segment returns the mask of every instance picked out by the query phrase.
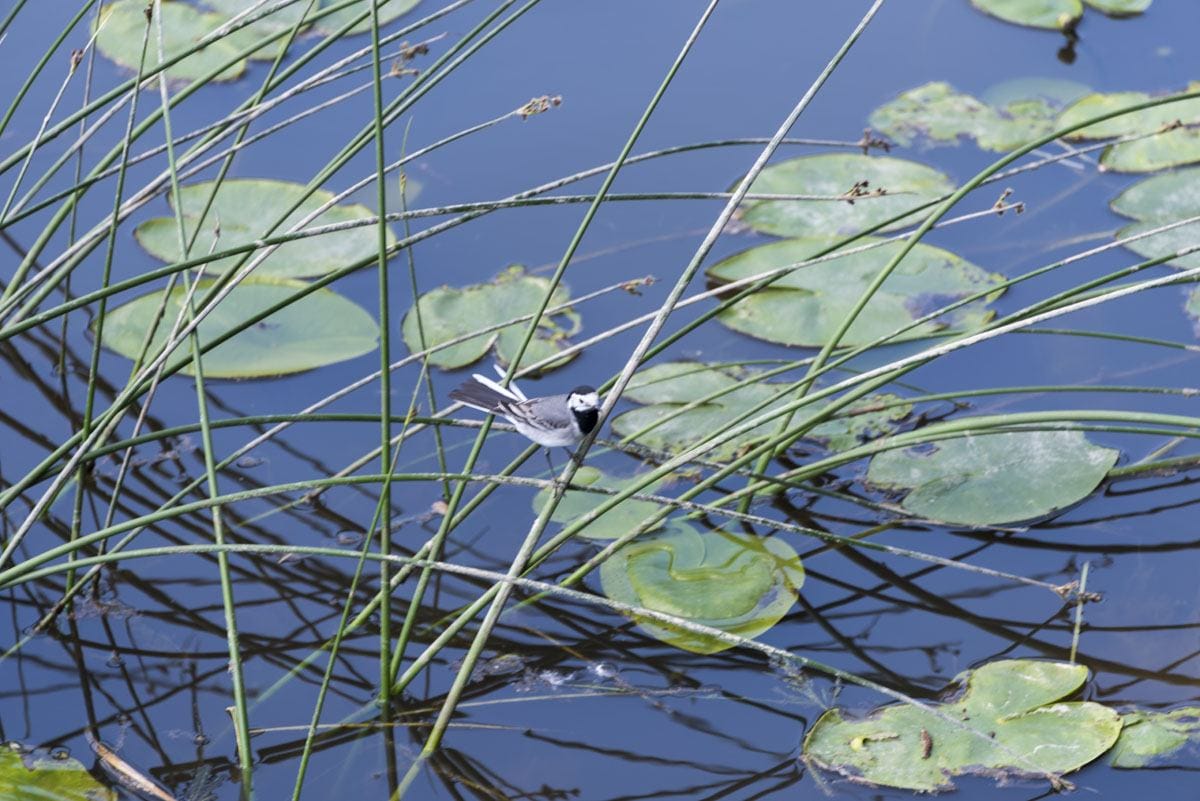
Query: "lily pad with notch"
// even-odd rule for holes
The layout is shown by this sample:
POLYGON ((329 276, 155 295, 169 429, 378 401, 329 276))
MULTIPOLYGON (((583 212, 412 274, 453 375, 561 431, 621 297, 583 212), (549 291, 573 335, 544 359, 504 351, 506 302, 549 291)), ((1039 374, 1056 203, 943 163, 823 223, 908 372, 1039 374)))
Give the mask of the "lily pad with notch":
MULTIPOLYGON (((618 549, 600 567, 601 588, 610 599, 678 617, 751 639, 768 630, 792 608, 805 576, 801 562, 793 548, 781 539, 720 531, 700 532, 689 524, 675 519, 660 535, 636 540, 618 549)), ((640 628, 661 641, 692 653, 711 654, 733 647, 731 643, 634 614, 640 628)))
MULTIPOLYGON (((334 193, 316 189, 305 199, 306 187, 296 183, 264 179, 230 179, 222 183, 188 253, 192 258, 208 253, 212 247, 227 249, 256 242, 265 234, 265 225, 281 216, 296 203, 300 206, 288 215, 274 233, 282 233, 335 198, 334 193)), ((374 224, 361 226, 281 243, 255 270, 255 275, 294 278, 322 276, 378 254, 378 232, 374 224)), ((181 261, 177 220, 173 216, 150 219, 138 226, 135 235, 140 244, 153 255, 167 262, 181 261)), ((183 186, 180 192, 185 236, 190 240, 212 192, 214 182, 207 181, 183 186)), ((368 207, 355 204, 337 204, 320 213, 307 227, 368 220, 376 216, 368 207)), ((205 273, 221 274, 234 268, 239 262, 254 257, 233 256, 205 264, 205 273)), ((395 235, 388 229, 387 246, 395 244, 395 235)), ((174 208, 175 200, 172 192, 167 198, 174 208)))
MULTIPOLYGON (((493 281, 459 288, 444 286, 421 295, 419 302, 421 328, 418 324, 417 305, 410 309, 403 320, 402 331, 406 345, 414 352, 421 350, 423 327, 425 347, 432 347, 523 315, 536 313, 551 285, 548 279, 527 274, 522 266, 513 266, 500 273, 493 281)), ((506 366, 516 353, 529 322, 518 322, 436 351, 429 356, 430 363, 444 369, 455 369, 474 363, 494 348, 498 360, 506 366)), ((568 346, 567 337, 581 330, 581 320, 577 313, 570 309, 551 316, 543 316, 523 358, 523 364, 530 364, 555 355, 568 346)), ((549 301, 550 308, 569 301, 569 292, 561 285, 554 289, 549 301)), ((547 370, 566 364, 573 355, 551 363, 547 370)))
POLYGON ((909 704, 888 705, 856 718, 837 708, 822 714, 804 740, 804 760, 863 784, 929 792, 953 789, 953 776, 986 775, 1001 781, 1021 776, 1052 777, 1075 771, 1101 756, 1117 741, 1122 722, 1115 711, 1098 703, 1063 701, 1078 691, 1089 674, 1085 667, 1075 664, 1029 660, 1005 660, 985 664, 955 680, 963 689, 957 698, 932 706, 932 711, 909 704))
POLYGON ((1119 451, 1094 445, 1079 431, 1018 431, 972 434, 913 447, 880 452, 871 459, 866 478, 870 485, 905 492, 902 508, 922 518, 953 524, 976 526, 1001 525, 1031 520, 1058 512, 1086 498, 1100 484, 1118 459, 1119 451))
MULTIPOLYGON (((854 154, 820 154, 787 160, 765 168, 749 188, 752 193, 846 197, 836 200, 747 200, 739 208, 739 219, 757 231, 783 236, 803 236, 859 233, 951 192, 956 187, 946 174, 918 162, 891 157, 854 154), (868 196, 855 197, 860 191, 868 196), (871 196, 881 190, 885 194, 871 196)), ((882 230, 889 230, 913 223, 921 212, 916 212, 889 224, 882 230)))
MULTIPOLYGON (((294 301, 202 356, 204 375, 213 378, 255 378, 276 376, 306 371, 366 354, 376 349, 380 330, 373 316, 353 302, 324 287, 294 301)), ((251 278, 240 283, 201 322, 197 330, 201 345, 242 324, 245 320, 289 299, 307 284, 287 279, 251 278)), ((137 359, 147 330, 157 319, 163 293, 153 291, 109 311, 104 320, 102 344, 127 358, 137 359)), ((151 343, 151 353, 162 347, 187 295, 183 285, 173 288, 151 343)), ((190 342, 185 340, 174 352, 171 360, 189 359, 181 372, 193 374, 190 342)), ((202 279, 194 298, 198 306, 217 279, 202 279)))
MULTIPOLYGON (((865 251, 848 253, 792 270, 767 288, 759 290, 718 315, 718 321, 733 330, 760 339, 791 346, 820 347, 831 339, 879 272, 904 245, 900 242, 889 242, 865 251)), ((860 346, 886 336, 945 305, 990 289, 1003 281, 1003 276, 987 271, 946 250, 919 242, 885 281, 841 340, 842 346, 860 346)), ((835 243, 834 239, 796 238, 755 247, 729 257, 708 269, 708 277, 719 282, 735 281, 808 260, 835 243)), ((986 306, 1002 293, 999 289, 905 333, 903 339, 921 338, 951 327, 965 331, 980 327, 994 315, 986 306)), ((854 246, 882 243, 878 238, 859 239, 854 246)))
MULTIPOLYGON (((145 12, 146 0, 117 0, 102 7, 97 24, 98 30, 96 45, 99 52, 122 67, 136 72, 142 60, 142 44, 145 39, 148 21, 145 12)), ((203 12, 179 0, 164 0, 161 4, 161 20, 152 21, 143 69, 147 72, 158 65, 157 46, 158 21, 162 24, 164 57, 168 60, 189 50, 228 20, 224 14, 203 12)), ((197 81, 229 62, 212 80, 227 81, 240 77, 246 69, 246 60, 238 57, 241 46, 231 36, 216 40, 166 70, 167 79, 174 81, 197 81)))

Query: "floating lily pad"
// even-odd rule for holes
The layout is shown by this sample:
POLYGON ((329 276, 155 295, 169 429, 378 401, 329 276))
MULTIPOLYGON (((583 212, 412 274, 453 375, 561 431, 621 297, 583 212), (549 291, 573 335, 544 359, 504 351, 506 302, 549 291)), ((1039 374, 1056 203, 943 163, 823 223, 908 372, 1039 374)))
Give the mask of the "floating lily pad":
POLYGON ((1017 776, 1061 775, 1081 768, 1107 751, 1116 741, 1121 729, 1120 717, 1112 710, 1097 703, 1060 701, 1076 692, 1087 678, 1087 668, 1074 664, 1027 660, 1008 660, 989 663, 959 678, 966 688, 958 699, 934 706, 941 716, 910 705, 888 705, 860 718, 852 718, 836 708, 822 714, 804 740, 804 758, 820 767, 840 773, 857 782, 926 792, 953 789, 952 777, 970 774, 990 776, 1002 781, 1017 776))
MULTIPOLYGON (((676 520, 660 535, 630 543, 614 552, 601 566, 601 582, 605 595, 615 600, 686 619, 751 639, 771 628, 790 610, 805 576, 798 554, 783 540, 717 531, 700 533, 689 525, 676 520)), ((733 647, 727 642, 636 617, 641 628, 656 638, 689 652, 711 654, 733 647)))
MULTIPOLYGON (((603 540, 616 539, 630 532, 659 509, 659 505, 650 501, 629 499, 602 515, 579 532, 579 536, 590 539, 603 540)), ((610 495, 577 490, 567 490, 550 518, 556 523, 570 523, 588 513, 609 499, 610 495)), ((623 490, 636 480, 619 478, 606 474, 595 468, 583 466, 576 473, 571 483, 613 490, 623 490)), ((540 511, 549 500, 551 494, 548 488, 540 491, 534 498, 533 505, 535 513, 540 511)), ((654 493, 656 484, 647 487, 643 492, 654 493)))
MULTIPOLYGON (((274 233, 282 233, 335 197, 332 193, 318 189, 301 202, 306 187, 295 183, 263 179, 232 179, 223 182, 189 252, 193 258, 211 252, 217 222, 221 232, 215 248, 226 249, 254 242, 263 236, 265 226, 276 219, 296 202, 302 203, 274 233)), ((375 224, 283 243, 255 269, 255 275, 293 278, 321 276, 378 254, 378 234, 375 224)), ((134 234, 141 245, 155 256, 169 262, 181 261, 177 221, 174 216, 151 219, 138 226, 134 234)), ((212 190, 213 181, 181 186, 185 235, 190 239, 212 190)), ((356 221, 375 216, 371 209, 361 205, 334 205, 304 227, 356 221)), ((206 264, 206 274, 221 274, 233 268, 241 257, 230 257, 206 264)), ((389 246, 396 242, 390 229, 386 238, 389 246)), ((168 199, 174 205, 173 192, 168 199)))
POLYGON ((1200 743, 1200 707, 1186 707, 1166 712, 1152 712, 1138 711, 1124 715, 1122 719, 1123 725, 1118 741, 1110 752, 1110 763, 1116 768, 1141 768, 1160 764, 1189 745, 1200 743))
POLYGON ((100 784, 78 760, 69 757, 59 758, 27 755, 8 746, 0 746, 0 798, 21 801, 114 801, 117 797, 114 791, 100 784))
POLYGON ((1146 138, 1115 144, 1105 149, 1100 160, 1101 166, 1110 171, 1133 173, 1152 172, 1172 167, 1200 162, 1200 127, 1180 127, 1146 138))
POLYGON ((909 90, 875 110, 869 118, 869 124, 901 145, 907 146, 920 139, 936 144, 956 144, 961 137, 974 139, 982 150, 1008 151, 1053 131, 1055 108, 1046 100, 1039 98, 1014 99, 998 109, 970 95, 958 92, 945 82, 933 82, 909 90))
MULTIPOLYGON (((316 21, 318 29, 327 33, 334 33, 361 14, 366 14, 363 20, 350 29, 351 35, 371 31, 370 7, 367 0, 359 0, 359 2, 335 12, 316 21)), ((400 17, 416 6, 419 0, 379 0, 378 17, 380 27, 400 17)), ((320 5, 322 9, 339 4, 343 0, 321 0, 320 5)))
MULTIPOLYGON (((99 21, 99 34, 96 41, 97 48, 106 57, 129 70, 138 71, 147 24, 145 0, 117 0, 102 8, 99 21)), ((178 0, 164 0, 161 4, 164 55, 168 59, 188 50, 227 20, 223 14, 202 12, 178 0)), ((219 81, 233 80, 245 72, 246 60, 235 60, 240 49, 233 41, 221 38, 166 70, 169 80, 190 81, 199 79, 228 62, 233 62, 214 78, 219 81)), ((154 21, 150 30, 150 37, 146 51, 144 70, 148 71, 158 65, 157 33, 158 25, 154 21)))
POLYGON ((888 489, 909 491, 901 504, 907 510, 923 518, 955 524, 986 526, 1026 521, 1059 511, 1085 498, 1098 486, 1119 457, 1119 451, 1094 445, 1079 431, 1023 431, 975 434, 910 448, 880 452, 872 458, 867 475, 869 483, 888 489))
POLYGON ((1081 0, 971 0, 973 6, 987 14, 1011 23, 1031 27, 1057 30, 1062 29, 1080 18, 1083 12, 1081 0))
MULTIPOLYGON (((499 324, 519 316, 536 312, 550 287, 549 279, 526 274, 520 266, 513 266, 499 275, 492 282, 467 286, 462 288, 440 287, 422 295, 419 301, 426 345, 432 347, 489 326, 499 324)), ((482 334, 450 347, 437 351, 430 356, 430 363, 445 369, 455 369, 475 362, 494 348, 500 363, 507 365, 515 354, 524 336, 528 323, 520 322, 488 334, 482 334)), ((523 357, 523 364, 530 364, 552 356, 567 347, 566 337, 580 331, 580 317, 569 310, 551 318, 544 316, 523 357)), ((411 308, 403 320, 402 333, 407 346, 414 351, 422 350, 415 311, 411 308)), ((569 293, 560 285, 553 293, 548 306, 557 306, 569 300, 569 293)), ((570 359, 564 358, 547 369, 560 366, 570 359)))
MULTIPOLYGON (((1129 236, 1173 222, 1200 215, 1200 168, 1192 168, 1157 175, 1138 182, 1125 190, 1111 204, 1113 211, 1139 221, 1118 231, 1118 238, 1129 236)), ((1125 247, 1148 259, 1169 255, 1200 244, 1200 222, 1186 225, 1130 243, 1125 247)), ((1200 252, 1170 260, 1171 265, 1184 270, 1200 266, 1200 252)))
MULTIPOLYGON (((1165 104, 1118 116, 1083 128, 1067 135, 1067 139, 1088 140, 1102 139, 1121 136, 1152 133, 1178 121, 1188 124, 1200 122, 1200 97, 1165 104)), ((1117 92, 1113 93, 1093 93, 1080 98, 1063 110, 1056 123, 1055 128, 1066 127, 1099 115, 1124 109, 1153 100, 1152 96, 1143 92, 1117 92)), ((1194 84, 1188 87, 1189 92, 1197 88, 1194 84)))
MULTIPOLYGON (((379 330, 373 316, 351 301, 327 289, 321 289, 290 304, 202 356, 204 375, 213 378, 256 378, 300 372, 360 356, 376 349, 379 330)), ((305 283, 293 280, 257 278, 241 282, 200 324, 198 332, 201 345, 243 323, 246 319, 290 298, 305 283)), ((162 294, 153 291, 108 312, 103 331, 103 345, 132 360, 139 355, 145 334, 157 314, 162 294)), ((187 294, 183 286, 177 286, 172 292, 151 344, 151 352, 162 346, 187 294)), ((203 279, 195 294, 198 301, 215 280, 203 279)), ((175 356, 190 355, 190 345, 185 341, 175 352, 175 356)), ((191 375, 191 363, 182 371, 191 375)))
MULTIPOLYGON (((853 253, 797 269, 719 314, 717 320, 732 329, 760 339, 792 346, 821 347, 832 337, 878 273, 904 244, 894 241, 863 252, 853 253)), ((947 251, 919 242, 887 279, 842 339, 841 345, 852 346, 872 342, 949 303, 991 288, 1004 279, 947 251)), ((832 244, 833 240, 808 238, 787 240, 745 250, 709 268, 708 276, 718 281, 734 281, 809 259, 832 244)), ((948 327, 971 329, 981 326, 994 315, 985 305, 1001 293, 997 292, 913 329, 904 338, 924 337, 948 327)), ((855 242, 856 246, 879 242, 869 237, 855 242)))
MULTIPOLYGON (((782 385, 759 380, 748 383, 690 409, 684 407, 715 392, 732 388, 740 381, 754 376, 756 372, 733 365, 669 362, 637 372, 628 386, 624 398, 644 405, 619 415, 612 423, 612 430, 646 447, 669 453, 680 453, 694 446, 713 433, 727 429, 738 418, 761 403, 768 402, 759 415, 790 401, 791 397, 779 397, 782 385)), ((815 427, 807 436, 834 450, 843 450, 889 431, 910 413, 912 407, 893 395, 873 395, 862 399, 834 418, 815 427)), ((724 462, 743 449, 776 433, 779 423, 772 422, 758 427, 722 445, 707 454, 708 458, 724 462)), ((812 414, 819 406, 797 412, 800 419, 812 414)))
MULTIPOLYGON (((303 16, 306 4, 306 0, 299 0, 291 5, 281 7, 248 25, 230 33, 227 40, 238 49, 255 44, 265 37, 284 31, 290 31, 298 20, 303 16)), ((236 17, 248 9, 254 7, 252 0, 202 0, 203 4, 223 16, 222 24, 236 17)), ((282 39, 272 44, 263 46, 251 55, 251 59, 274 59, 286 40, 282 39)), ((246 16, 253 16, 270 7, 269 3, 246 16)))
POLYGON ((1119 17, 1136 15, 1145 11, 1151 4, 1152 0, 1085 0, 1087 5, 1110 16, 1119 17))
POLYGON ((1091 92, 1090 86, 1077 81, 1039 76, 1032 76, 1005 80, 991 86, 981 94, 981 100, 997 108, 1003 108, 1011 104, 1031 100, 1039 100, 1056 109, 1060 109, 1091 92))
MULTIPOLYGON (((953 191, 955 186, 946 175, 926 165, 898 158, 852 154, 822 154, 791 159, 766 168, 752 184, 750 191, 755 193, 839 196, 849 192, 857 185, 868 192, 886 190, 886 196, 860 198, 850 202, 839 200, 788 201, 754 200, 743 202, 740 211, 741 220, 756 230, 783 236, 801 236, 857 233, 953 191)), ((887 230, 905 225, 918 217, 914 213, 904 220, 890 225, 887 230)))

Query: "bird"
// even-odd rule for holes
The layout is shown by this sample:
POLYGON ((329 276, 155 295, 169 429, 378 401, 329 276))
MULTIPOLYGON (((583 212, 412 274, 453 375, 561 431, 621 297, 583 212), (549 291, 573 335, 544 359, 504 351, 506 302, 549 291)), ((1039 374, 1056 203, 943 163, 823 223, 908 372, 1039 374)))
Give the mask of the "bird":
MULTIPOLYGON (((451 398, 477 410, 503 417, 513 425, 516 431, 545 449, 546 457, 552 472, 556 472, 550 454, 551 448, 564 447, 575 458, 572 448, 597 426, 601 404, 597 391, 590 386, 582 385, 565 394, 529 398, 514 382, 505 387, 481 374, 473 374, 472 378, 448 394, 451 398)), ((504 371, 497 366, 496 370, 503 377, 504 371)))

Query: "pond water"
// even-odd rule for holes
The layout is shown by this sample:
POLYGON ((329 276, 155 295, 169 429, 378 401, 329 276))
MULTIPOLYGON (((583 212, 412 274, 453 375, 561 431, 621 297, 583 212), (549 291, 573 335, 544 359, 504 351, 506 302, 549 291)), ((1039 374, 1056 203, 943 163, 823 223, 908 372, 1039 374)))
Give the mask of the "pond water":
MULTIPOLYGON (((509 609, 499 620, 438 753, 422 767, 408 798, 662 799, 911 798, 909 790, 864 787, 800 761, 805 734, 828 705, 863 712, 890 700, 875 690, 783 666, 750 649, 700 655, 673 647, 612 610, 567 600, 509 609)), ((215 556, 177 555, 122 562, 44 633, 31 629, 62 595, 63 573, 0 590, 0 644, 24 643, 0 661, 0 739, 49 752, 61 748, 105 778, 85 735, 90 726, 131 765, 188 801, 240 797, 226 629, 215 556)), ((566 3, 544 0, 470 58, 387 130, 388 161, 549 94, 563 103, 528 119, 511 119, 418 158, 407 167, 410 207, 494 200, 613 160, 704 8, 679 2, 566 3)), ((1081 696, 1120 710, 1179 708, 1200 696, 1196 471, 1104 483, 1083 502, 1034 526, 977 529, 899 522, 871 540, 1059 585, 1077 580, 1084 563, 1101 602, 1086 604, 1076 659, 1092 671, 1081 696)), ((1000 658, 1070 659, 1076 607, 1044 588, 870 550, 831 549, 791 531, 777 532, 803 559, 806 576, 796 604, 757 640, 924 700, 934 699, 960 672, 1000 658)), ((1144 14, 1123 20, 1086 12, 1072 59, 1063 58, 1064 37, 987 18, 964 0, 892 2, 881 9, 789 135, 857 142, 872 111, 905 90, 936 80, 979 97, 1001 82, 1031 77, 1074 81, 1096 91, 1177 91, 1200 77, 1200 7, 1187 0, 1156 0, 1144 14)), ((992 394, 922 407, 927 418, 1081 408, 1195 415, 1197 399, 1188 393, 1083 392, 1089 385, 1187 389, 1198 385, 1195 320, 1183 312, 1187 289, 1168 286, 1074 313, 1041 327, 1169 340, 1186 348, 1050 332, 1010 334, 937 360, 888 388, 905 395, 1047 385, 1078 391, 992 394)), ((633 151, 771 135, 863 15, 869 3, 721 2, 633 151)), ((256 798, 290 797, 324 662, 277 687, 291 668, 334 633, 355 561, 237 554, 230 561, 249 707, 256 798)), ((404 692, 390 733, 378 724, 378 615, 344 642, 321 721, 354 723, 319 735, 301 797, 386 799, 420 750, 470 640, 456 639, 404 692)), ((1008 278, 1107 242, 1124 223, 1106 203, 1144 176, 1105 172, 1079 156, 976 191, 954 213, 987 209, 1008 185, 1025 213, 983 217, 932 232, 925 240, 1008 278)), ((580 306, 582 338, 658 308, 726 201, 722 197, 603 204, 563 280, 574 297, 647 275, 658 280, 638 293, 612 292, 580 306)), ((11 487, 80 426, 87 389, 92 314, 71 313, 64 340, 59 319, 5 339, 0 350, 0 480, 11 487)), ((410 250, 420 291, 485 282, 513 263, 550 276, 587 207, 578 203, 497 211, 422 241, 410 250)), ((355 549, 373 520, 377 486, 332 488, 312 504, 298 492, 227 504, 223 519, 229 541, 355 549)), ((369 421, 302 421, 221 472, 223 493, 332 476, 379 446, 379 424, 369 421)), ((374 115, 367 90, 239 152, 230 176, 308 182, 374 115)), ((376 350, 311 371, 270 379, 206 382, 212 419, 294 413, 379 368, 376 350)), ((533 521, 530 486, 502 486, 448 539, 446 560, 504 572, 533 521)), ((697 150, 626 167, 613 192, 724 192, 748 171, 762 142, 697 150)), ((145 516, 206 470, 199 431, 138 447, 113 519, 145 516)), ((21 9, 0 45, 0 97, 6 106, 79 3, 43 0, 21 9)), ((1082 791, 1109 797, 1195 798, 1195 752, 1148 770, 1117 770, 1104 757, 1068 778, 1082 791)), ((751 508, 763 517, 851 536, 892 517, 888 510, 797 489, 751 508)), ((766 362, 816 353, 757 340, 710 322, 687 335, 655 361, 766 362)), ((615 335, 522 388, 533 396, 601 382, 621 369, 643 328, 615 335)), ((88 43, 84 24, 69 35, 0 137, 0 158, 34 140, 63 77, 69 51, 88 43)), ((1138 260, 1118 247, 1013 288, 991 306, 1001 316, 1138 260)), ((411 554, 438 528, 442 484, 428 480, 395 486, 393 548, 411 554)), ((171 114, 176 135, 220 119, 256 90, 270 63, 257 61, 239 81, 204 87, 171 114)), ((435 637, 441 621, 487 588, 488 581, 434 574, 408 658, 435 637)), ((959 185, 998 157, 964 140, 956 146, 894 148, 892 154, 935 166, 959 185)), ((162 196, 124 220, 115 238, 114 283, 162 266, 131 235, 137 224, 171 213, 162 196)), ((174 375, 159 387, 147 420, 152 430, 198 423, 194 380, 174 375)), ((495 7, 470 1, 409 37, 434 40, 413 65, 428 66, 495 7)), ((29 529, 17 561, 60 544, 72 525, 73 486, 29 529)), ((146 529, 135 547, 210 542, 212 517, 202 509, 146 529)), ((49 218, 46 210, 2 229, 0 279, 7 285, 49 218)), ((956 778, 961 799, 1035 798, 1051 792, 1046 781, 956 778)), ((1087 438, 1133 465, 1171 442, 1169 434, 1090 431, 1087 438)), ((102 528, 119 462, 102 459, 81 508, 83 534, 102 528)), ((392 358, 407 353, 399 321, 412 304, 408 251, 391 259, 392 358)), ((379 278, 371 267, 338 280, 332 288, 376 316, 379 278)), ((129 377, 130 360, 102 350, 96 404, 104 409, 129 377)), ((490 435, 475 472, 499 472, 527 443, 509 432, 490 435)), ((370 80, 363 71, 280 107, 250 132, 370 80)), ((438 471, 434 437, 427 431, 402 445, 397 470, 438 471)), ((580 539, 539 567, 534 577, 557 581, 597 550, 580 539)), ((112 179, 80 199, 80 232, 112 214, 112 179)), ((4 538, 13 536, 49 483, 37 483, 4 508, 4 538)), ((376 170, 370 146, 322 185, 336 193, 376 170)), ((266 422, 214 430, 215 456, 229 455, 270 424, 266 422)), ((376 381, 324 411, 377 415, 381 395, 376 381)), ((634 456, 596 447, 587 463, 625 477, 645 468, 634 456)), ((96 248, 71 278, 74 295, 100 287, 105 248, 96 248)), ((744 228, 723 234, 708 263, 772 239, 744 228)), ((392 374, 393 409, 402 416, 420 379, 419 364, 392 374)), ((467 459, 475 429, 446 428, 445 453, 451 473, 467 459)), ((124 108, 84 150, 87 164, 122 140, 124 108)), ((818 486, 859 495, 867 462, 858 460, 818 486)), ((344 38, 300 74, 306 76, 371 42, 366 35, 344 38)), ((69 146, 62 135, 32 158, 22 192, 69 146)), ((119 85, 131 72, 97 57, 92 96, 119 85)), ((871 351, 846 367, 864 371, 917 349, 911 343, 871 351)), ((127 187, 139 188, 167 166, 163 156, 130 168, 127 187)), ((471 370, 432 372, 437 405, 471 370)), ((672 314, 668 334, 713 306, 712 299, 672 314)), ((815 444, 791 451, 776 471, 819 458, 815 444)), ((82 82, 76 77, 53 121, 80 107, 82 82)), ((412 579, 393 595, 394 628, 404 617, 412 579)), ((70 166, 40 190, 44 197, 71 185, 70 166)), ((830 149, 786 144, 774 161, 830 149)), ((144 91, 138 116, 158 109, 158 91, 144 91)), ((385 32, 435 10, 426 0, 385 32)), ((517 473, 547 478, 540 454, 517 473)), ((385 103, 412 78, 384 81, 385 103)), ((743 479, 730 478, 701 501, 739 488, 743 479)), ((372 565, 356 610, 378 584, 372 565)), ((594 193, 598 177, 561 191, 594 193)), ((375 209, 371 186, 351 198, 375 209)), ((16 167, 0 178, 2 200, 16 176, 16 167)), ((164 140, 159 126, 134 151, 164 140)), ((1188 441, 1162 455, 1196 453, 1188 441)), ((45 253, 68 247, 63 230, 45 253)), ((389 211, 401 202, 392 178, 389 211)))

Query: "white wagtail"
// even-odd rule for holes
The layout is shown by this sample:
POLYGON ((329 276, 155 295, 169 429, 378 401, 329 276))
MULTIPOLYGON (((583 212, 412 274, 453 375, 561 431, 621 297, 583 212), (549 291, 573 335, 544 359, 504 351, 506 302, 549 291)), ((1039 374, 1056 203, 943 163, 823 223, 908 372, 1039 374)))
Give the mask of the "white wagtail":
MULTIPOLYGON (((550 459, 550 449, 558 447, 570 449, 582 440, 597 424, 601 403, 596 389, 588 386, 580 386, 566 394, 529 398, 513 382, 507 388, 482 375, 473 374, 473 378, 448 394, 451 398, 478 410, 503 417, 511 423, 519 433, 546 449, 547 460, 553 473, 554 467, 550 459)), ((497 371, 503 376, 504 371, 497 367, 497 371)))

